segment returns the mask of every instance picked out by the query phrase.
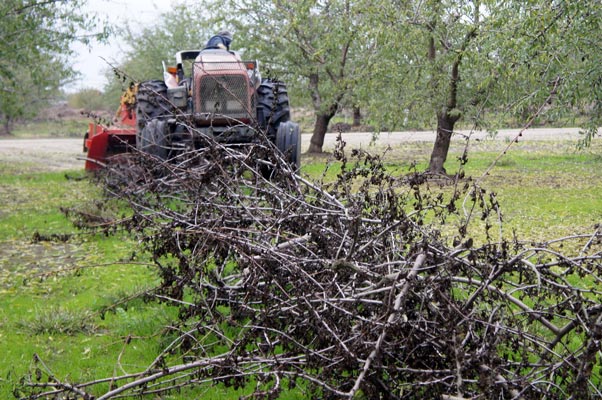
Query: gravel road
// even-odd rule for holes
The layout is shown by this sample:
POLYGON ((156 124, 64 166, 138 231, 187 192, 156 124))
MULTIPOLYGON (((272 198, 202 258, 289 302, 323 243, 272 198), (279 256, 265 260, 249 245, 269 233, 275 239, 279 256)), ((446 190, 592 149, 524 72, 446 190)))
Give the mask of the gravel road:
MULTIPOLYGON (((0 162, 23 162, 31 165, 32 169, 53 171, 60 170, 70 170, 83 168, 84 164, 83 158, 86 154, 82 152, 83 138, 46 138, 44 139, 0 139, 0 162)), ((531 129, 524 132, 521 141, 555 140, 575 140, 579 138, 579 128, 545 128, 541 129, 531 129)), ((381 133, 378 138, 377 143, 383 146, 389 145, 394 146, 406 142, 434 142, 435 132, 394 132, 392 133, 381 133)), ((372 133, 344 133, 343 138, 347 144, 347 148, 367 147, 373 138, 372 133)), ((517 129, 499 130, 495 140, 513 140, 520 131, 517 129)), ((333 148, 337 134, 327 134, 325 139, 324 150, 328 151, 333 148)), ((302 152, 308 148, 311 135, 306 133, 302 137, 302 152)), ((483 139, 488 136, 486 132, 474 132, 470 137, 474 139, 483 139)), ((459 131, 454 140, 461 140, 464 135, 469 135, 469 131, 459 131)))
POLYGON ((84 167, 84 161, 80 158, 84 157, 83 148, 83 138, 46 138, 42 139, 0 139, 0 162, 5 163, 17 162, 24 163, 33 170, 39 170, 54 171, 80 169, 84 167))

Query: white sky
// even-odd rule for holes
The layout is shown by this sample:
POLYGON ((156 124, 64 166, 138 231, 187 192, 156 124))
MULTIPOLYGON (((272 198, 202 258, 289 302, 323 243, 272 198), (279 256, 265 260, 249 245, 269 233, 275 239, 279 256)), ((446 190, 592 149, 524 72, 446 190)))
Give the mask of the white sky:
MULTIPOLYGON (((178 0, 89 0, 85 9, 92 13, 97 13, 103 20, 106 16, 110 23, 122 26, 128 25, 135 30, 152 24, 162 12, 168 11, 172 4, 176 4, 178 0)), ((120 43, 118 38, 112 38, 108 45, 101 45, 93 42, 89 48, 80 44, 74 44, 72 48, 76 51, 74 69, 82 74, 81 78, 65 89, 70 92, 85 88, 91 88, 102 89, 106 83, 105 72, 109 67, 103 58, 110 62, 120 61, 120 55, 123 49, 127 47, 127 43, 120 43)))

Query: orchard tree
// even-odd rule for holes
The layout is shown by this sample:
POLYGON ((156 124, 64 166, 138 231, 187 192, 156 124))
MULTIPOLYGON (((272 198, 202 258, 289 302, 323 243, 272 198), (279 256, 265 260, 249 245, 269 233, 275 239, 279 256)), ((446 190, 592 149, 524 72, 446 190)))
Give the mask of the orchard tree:
POLYGON ((236 0, 219 6, 223 24, 227 26, 232 26, 236 33, 233 44, 246 50, 247 55, 255 57, 268 67, 268 73, 278 79, 285 80, 294 93, 310 102, 313 107, 315 122, 308 152, 321 152, 328 126, 331 120, 340 109, 342 103, 349 97, 361 65, 355 62, 359 52, 364 44, 362 21, 364 9, 363 3, 349 0, 327 0, 323 1, 307 0, 293 2, 277 0, 269 2, 254 0, 236 0))
POLYGON ((76 75, 72 67, 70 44, 76 41, 88 43, 93 40, 103 40, 109 35, 109 27, 101 24, 97 18, 83 12, 84 0, 4 0, 0 4, 0 120, 2 124, 0 134, 10 134, 14 123, 17 119, 32 116, 37 110, 36 106, 48 101, 57 94, 60 87, 76 75))
POLYGON ((123 42, 128 43, 129 47, 119 64, 109 71, 107 77, 109 82, 105 89, 107 101, 114 105, 118 104, 119 98, 125 88, 131 83, 154 79, 163 79, 163 61, 167 64, 174 61, 175 53, 181 50, 202 49, 214 30, 213 25, 209 22, 207 12, 203 13, 196 9, 194 5, 176 4, 171 10, 161 14, 156 24, 146 27, 138 33, 127 27, 119 33, 123 42))
POLYGON ((525 127, 545 111, 552 118, 575 114, 575 107, 587 107, 593 109, 590 133, 594 132, 600 120, 600 84, 595 82, 600 75, 600 7, 588 0, 579 2, 515 1, 462 0, 458 1, 428 0, 407 2, 385 1, 377 3, 370 14, 371 40, 379 44, 377 61, 369 67, 370 74, 356 90, 374 118, 387 126, 401 126, 408 120, 423 124, 435 124, 437 134, 427 171, 437 174, 444 173, 451 138, 459 121, 476 128, 496 128, 485 112, 510 113, 525 127))
MULTIPOLYGON (((67 94, 67 101, 70 107, 77 109, 83 109, 89 111, 101 110, 105 108, 102 99, 103 94, 100 90, 93 88, 83 88, 74 93, 67 94)), ((111 111, 114 109, 110 109, 111 111)))

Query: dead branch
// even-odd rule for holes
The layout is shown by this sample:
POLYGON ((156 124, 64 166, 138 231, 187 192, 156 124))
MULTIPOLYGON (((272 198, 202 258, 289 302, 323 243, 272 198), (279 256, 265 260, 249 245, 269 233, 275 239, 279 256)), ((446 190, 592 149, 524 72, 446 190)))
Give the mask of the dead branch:
MULTIPOLYGON (((237 388, 255 382, 254 397, 274 399, 300 381, 307 397, 352 398, 360 393, 367 398, 525 398, 564 398, 578 387, 581 398, 592 398, 599 394, 601 317, 602 233, 581 234, 528 246, 517 241, 487 241, 476 248, 467 226, 461 226, 455 237, 443 237, 434 223, 459 209, 452 202, 460 201, 462 191, 486 193, 475 187, 456 187, 451 201, 420 179, 400 179, 388 175, 380 159, 362 151, 353 151, 349 158, 342 147, 336 152, 341 170, 331 182, 318 184, 293 172, 270 144, 225 145, 212 142, 200 151, 179 154, 175 161, 160 163, 141 154, 132 157, 135 166, 114 165, 103 178, 107 192, 130 206, 132 217, 119 220, 119 228, 135 234, 154 261, 162 281, 155 298, 181 308, 176 337, 144 371, 69 386, 31 381, 26 386, 32 399, 58 393, 94 394, 100 399, 163 393, 181 387, 219 383, 237 388), (116 385, 105 393, 94 393, 95 387, 108 380, 116 385), (577 243, 578 254, 564 254, 561 243, 577 243)), ((470 211, 480 208, 483 217, 497 220, 499 209, 480 201, 476 195, 470 211)))

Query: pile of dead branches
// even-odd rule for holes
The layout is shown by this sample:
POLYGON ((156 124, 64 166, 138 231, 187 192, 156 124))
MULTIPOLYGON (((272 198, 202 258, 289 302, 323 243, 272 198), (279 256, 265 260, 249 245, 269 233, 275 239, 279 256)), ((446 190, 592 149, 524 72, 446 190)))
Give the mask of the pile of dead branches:
POLYGON ((144 372, 70 385, 55 380, 45 383, 30 382, 34 398, 50 391, 82 397, 94 392, 95 385, 111 380, 111 389, 96 399, 161 393, 186 386, 221 383, 234 387, 253 386, 253 398, 275 398, 294 387, 310 398, 439 399, 556 399, 601 397, 600 344, 602 337, 602 259, 601 232, 537 244, 470 237, 468 222, 477 217, 492 226, 499 211, 494 196, 458 176, 447 188, 434 188, 418 173, 399 178, 389 175, 380 158, 357 150, 346 156, 342 142, 322 179, 311 181, 294 173, 268 143, 232 147, 210 142, 206 148, 165 163, 138 154, 134 164, 117 164, 105 177, 106 190, 129 204, 133 215, 120 223, 138 237, 154 259, 162 280, 155 298, 179 305, 178 335, 144 372), (457 224, 457 234, 449 240, 435 228, 442 223, 457 224), (558 249, 568 242, 577 254, 562 254, 558 249))

